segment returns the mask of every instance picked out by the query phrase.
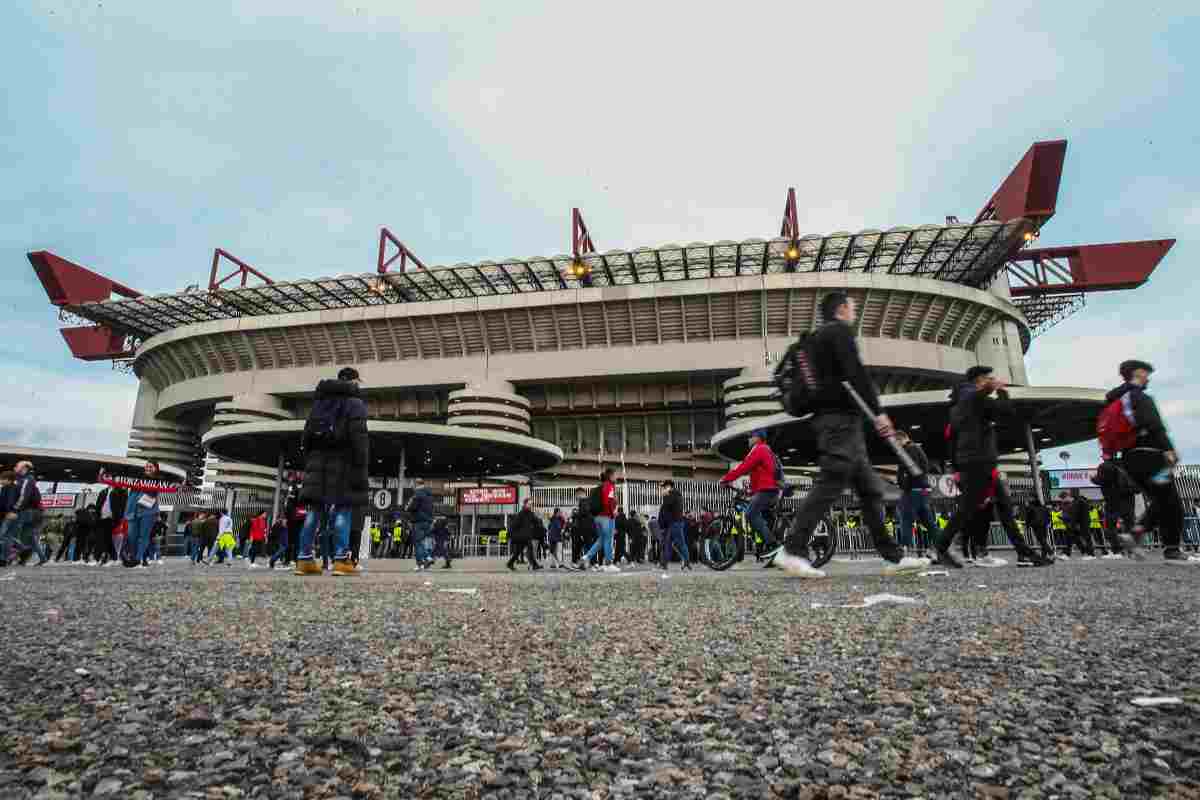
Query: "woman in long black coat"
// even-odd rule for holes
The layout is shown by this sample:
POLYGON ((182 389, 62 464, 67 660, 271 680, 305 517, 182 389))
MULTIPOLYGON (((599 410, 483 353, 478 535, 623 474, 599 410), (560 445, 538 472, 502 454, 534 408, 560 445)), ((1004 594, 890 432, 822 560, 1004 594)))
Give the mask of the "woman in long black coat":
POLYGON ((360 395, 357 370, 345 367, 335 380, 323 380, 317 385, 315 402, 302 438, 302 447, 305 454, 305 475, 299 498, 310 506, 301 535, 301 549, 296 571, 301 574, 320 574, 320 568, 313 558, 313 543, 319 528, 333 527, 334 574, 354 575, 349 551, 350 529, 354 507, 366 506, 369 494, 368 474, 369 452, 366 405, 360 395), (328 420, 337 420, 332 426, 328 420))

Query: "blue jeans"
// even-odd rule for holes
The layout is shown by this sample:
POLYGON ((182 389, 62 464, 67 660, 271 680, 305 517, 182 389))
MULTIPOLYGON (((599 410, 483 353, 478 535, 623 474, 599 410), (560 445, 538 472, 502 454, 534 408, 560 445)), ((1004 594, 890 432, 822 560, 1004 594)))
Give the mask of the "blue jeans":
POLYGON ((17 518, 10 527, 10 535, 20 549, 20 539, 22 535, 28 534, 31 551, 38 556, 40 562, 48 561, 49 557, 40 542, 40 533, 45 523, 45 519, 40 511, 26 510, 20 512, 17 518))
POLYGON ((414 546, 415 550, 414 554, 415 560, 418 565, 433 561, 431 532, 432 526, 432 522, 416 522, 414 525, 414 546))
POLYGON ((899 544, 906 547, 920 546, 919 541, 914 541, 913 530, 914 523, 918 522, 924 525, 927 531, 926 537, 934 535, 939 529, 929 504, 928 495, 920 490, 911 490, 901 496, 898 506, 899 528, 899 544))
POLYGON ((680 520, 671 524, 661 539, 660 547, 661 559, 661 566, 665 569, 671 558, 671 549, 678 553, 683 565, 689 565, 689 550, 686 537, 686 521, 680 520))
POLYGON ((331 505, 319 509, 311 508, 306 516, 300 535, 300 560, 313 560, 315 538, 319 530, 329 537, 329 548, 323 552, 323 558, 329 558, 335 554, 338 560, 349 558, 349 532, 352 514, 351 506, 331 505))
POLYGON ((614 521, 611 517, 598 516, 593 519, 598 538, 584 556, 582 560, 589 561, 603 547, 604 556, 607 563, 611 564, 613 558, 614 521))
POLYGON ((1184 536, 1185 542, 1193 546, 1200 545, 1200 517, 1193 517, 1188 519, 1185 528, 1185 534, 1184 536))
POLYGON ((768 526, 763 512, 776 505, 780 494, 779 490, 764 490, 754 494, 747 511, 747 519, 751 527, 761 538, 765 545, 773 545, 773 537, 768 526))
POLYGON ((148 513, 128 519, 129 525, 129 542, 135 560, 140 564, 145 559, 152 531, 157 519, 157 513, 148 513))
POLYGON ((18 523, 18 519, 3 518, 0 522, 0 560, 5 562, 9 561, 12 548, 18 523))

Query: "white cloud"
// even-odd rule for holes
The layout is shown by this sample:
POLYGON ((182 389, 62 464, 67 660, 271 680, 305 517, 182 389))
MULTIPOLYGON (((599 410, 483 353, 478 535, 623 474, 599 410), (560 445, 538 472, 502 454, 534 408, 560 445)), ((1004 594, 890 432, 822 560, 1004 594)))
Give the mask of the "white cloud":
POLYGON ((92 451, 118 455, 125 455, 138 381, 132 376, 110 376, 106 363, 80 367, 77 375, 68 376, 9 362, 2 368, 0 382, 5 400, 4 422, 0 423, 0 443, 92 451), (88 371, 104 372, 104 379, 88 379, 88 371))

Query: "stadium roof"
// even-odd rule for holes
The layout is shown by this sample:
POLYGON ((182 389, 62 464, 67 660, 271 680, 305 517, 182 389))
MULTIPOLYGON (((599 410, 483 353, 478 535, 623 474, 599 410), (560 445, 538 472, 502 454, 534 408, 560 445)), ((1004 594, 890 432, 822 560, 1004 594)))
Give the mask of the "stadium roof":
MULTIPOLYGON (((698 243, 583 254, 579 259, 588 269, 592 287, 601 287, 789 272, 874 272, 930 278, 976 287, 986 287, 1006 265, 1006 258, 1031 226, 1026 218, 993 221, 801 236, 797 241, 797 251, 789 258, 789 238, 698 243)), ((518 258, 382 274, 346 275, 212 291, 197 291, 61 306, 68 313, 142 339, 183 325, 224 319, 413 302, 439 301, 524 293, 587 288, 574 274, 575 256, 518 258)), ((29 255, 36 265, 39 253, 29 255)))

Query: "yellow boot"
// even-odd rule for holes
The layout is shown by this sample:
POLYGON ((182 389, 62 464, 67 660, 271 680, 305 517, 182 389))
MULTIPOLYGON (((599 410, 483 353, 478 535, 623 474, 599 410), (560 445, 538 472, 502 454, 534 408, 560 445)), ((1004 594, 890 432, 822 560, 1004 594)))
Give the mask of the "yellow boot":
POLYGON ((334 561, 332 574, 336 577, 354 576, 358 574, 352 561, 348 558, 334 561))
POLYGON ((297 559, 294 574, 299 576, 322 575, 323 571, 321 565, 314 559, 297 559))

